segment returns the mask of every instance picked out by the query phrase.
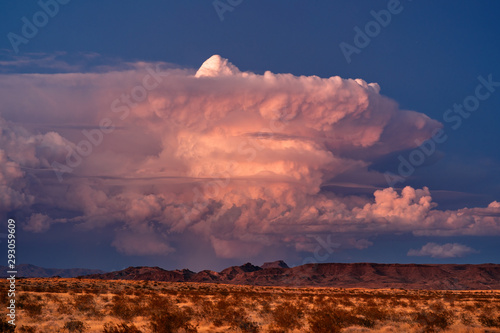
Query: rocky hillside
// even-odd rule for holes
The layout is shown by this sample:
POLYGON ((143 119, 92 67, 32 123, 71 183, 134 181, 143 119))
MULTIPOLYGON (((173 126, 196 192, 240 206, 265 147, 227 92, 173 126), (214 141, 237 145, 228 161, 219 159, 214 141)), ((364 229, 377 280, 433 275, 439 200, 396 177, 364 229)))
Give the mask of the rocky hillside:
POLYGON ((196 273, 186 269, 169 271, 156 267, 130 267, 124 270, 108 273, 90 275, 85 278, 101 279, 150 280, 180 282, 199 282, 277 286, 310 286, 354 288, 390 288, 423 289, 461 290, 470 289, 500 289, 500 265, 494 264, 467 265, 441 264, 420 265, 416 264, 391 264, 357 263, 348 264, 338 263, 310 264, 289 268, 283 261, 271 262, 258 267, 248 263, 241 266, 233 266, 218 272, 207 270, 196 273))

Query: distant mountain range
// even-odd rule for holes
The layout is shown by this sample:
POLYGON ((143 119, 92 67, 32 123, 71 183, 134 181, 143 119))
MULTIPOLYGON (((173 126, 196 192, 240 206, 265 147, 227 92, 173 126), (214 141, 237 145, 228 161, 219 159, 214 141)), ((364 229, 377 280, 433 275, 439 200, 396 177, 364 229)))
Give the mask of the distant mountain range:
POLYGON ((218 272, 207 270, 196 273, 187 269, 170 271, 157 267, 132 267, 119 271, 89 275, 84 278, 111 280, 147 280, 177 282, 196 282, 272 286, 305 286, 328 287, 357 288, 394 288, 448 290, 459 290, 480 289, 485 290, 500 289, 500 265, 496 264, 465 265, 449 264, 387 264, 365 263, 336 263, 308 264, 291 268, 283 261, 268 262, 259 267, 248 263, 241 266, 233 266, 218 272))
MULTIPOLYGON (((145 280, 175 282, 189 282, 234 284, 268 286, 302 286, 356 288, 395 288, 418 289, 453 290, 469 290, 473 289, 488 290, 500 290, 500 265, 496 264, 463 265, 451 264, 387 264, 365 263, 336 263, 308 264, 290 268, 284 261, 266 262, 261 266, 256 266, 250 263, 239 266, 229 267, 219 272, 205 270, 197 273, 187 269, 179 270, 167 270, 157 267, 130 267, 120 271, 106 272, 100 270, 76 268, 72 269, 64 269, 44 268, 27 264, 17 265, 17 277, 60 277, 65 278, 82 277, 91 279, 114 280, 145 280)), ((8 267, 1 266, 0 277, 7 277, 8 267)))
MULTIPOLYGON (((70 278, 92 274, 101 274, 106 273, 101 270, 76 268, 68 269, 44 268, 28 264, 21 264, 16 266, 16 277, 54 277, 58 276, 64 278, 70 278)), ((7 271, 11 270, 6 266, 0 266, 0 277, 3 278, 8 277, 7 271)))

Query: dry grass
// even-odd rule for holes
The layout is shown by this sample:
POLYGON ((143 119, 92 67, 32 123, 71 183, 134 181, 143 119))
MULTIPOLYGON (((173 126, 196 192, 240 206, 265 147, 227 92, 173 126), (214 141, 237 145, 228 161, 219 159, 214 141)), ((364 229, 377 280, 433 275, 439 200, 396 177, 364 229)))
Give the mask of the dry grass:
MULTIPOLYGON (((266 287, 192 283, 173 283, 146 281, 110 281, 53 278, 49 279, 21 279, 17 281, 17 332, 33 333, 46 332, 158 333, 177 332, 353 332, 500 332, 500 291, 432 291, 392 289, 379 290, 363 289, 266 287)), ((0 298, 4 321, 7 300, 5 280, 0 298)), ((4 322, 0 320, 0 330, 7 332, 3 327, 4 322)))

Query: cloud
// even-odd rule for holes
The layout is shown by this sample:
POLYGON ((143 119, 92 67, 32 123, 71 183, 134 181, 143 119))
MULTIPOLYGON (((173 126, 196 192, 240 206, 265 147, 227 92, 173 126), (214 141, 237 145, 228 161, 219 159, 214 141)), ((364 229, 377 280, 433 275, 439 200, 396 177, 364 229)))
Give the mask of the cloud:
POLYGON ((480 235, 500 234, 500 208, 497 202, 492 202, 485 208, 465 208, 453 211, 452 210, 442 211, 434 209, 438 204, 433 203, 429 188, 417 189, 407 186, 399 194, 392 188, 374 191, 375 202, 366 204, 362 209, 355 208, 353 211, 358 219, 377 221, 376 229, 380 231, 385 229, 411 232, 418 236, 439 236, 480 235))
POLYGON ((167 245, 165 240, 153 233, 138 233, 118 232, 115 239, 111 244, 119 251, 128 255, 166 255, 175 251, 174 249, 167 245))
POLYGON ((6 212, 31 206, 35 201, 35 196, 31 190, 26 170, 37 168, 46 168, 50 167, 49 160, 63 159, 65 147, 72 144, 54 132, 48 132, 44 134, 31 134, 21 126, 11 123, 0 117, 0 212, 6 212))
POLYGON ((226 59, 221 58, 219 55, 214 55, 205 61, 195 74, 195 77, 214 77, 230 75, 234 75, 240 73, 239 69, 232 64, 226 59))
POLYGON ((408 252, 407 256, 429 256, 433 258, 452 258, 463 257, 470 254, 479 252, 467 246, 461 244, 455 243, 449 243, 441 245, 432 242, 428 243, 418 250, 412 249, 408 252))
POLYGON ((174 250, 176 235, 189 232, 203 237, 219 257, 227 258, 257 255, 272 247, 280 246, 298 250, 316 248, 316 239, 305 235, 333 234, 336 242, 347 248, 363 249, 371 245, 370 236, 386 233, 411 232, 417 235, 465 235, 500 234, 500 206, 495 202, 484 208, 465 208, 454 211, 438 211, 428 188, 416 189, 408 187, 399 192, 391 188, 374 190, 373 197, 344 195, 323 188, 325 184, 342 182, 346 174, 354 176, 369 188, 386 182, 384 176, 368 168, 379 158, 398 151, 415 147, 415 143, 428 139, 441 124, 421 113, 400 109, 396 102, 380 94, 380 86, 359 79, 325 78, 266 73, 262 75, 241 71, 225 59, 214 55, 197 70, 172 68, 164 64, 135 63, 101 72, 77 73, 0 75, 0 122, 2 133, 0 138, 3 211, 22 210, 32 217, 25 228, 32 232, 44 232, 55 222, 73 223, 89 229, 116 226, 114 247, 125 254, 168 254, 174 250), (63 167, 61 182, 53 169, 55 164, 63 167), (66 216, 51 216, 53 211, 71 213, 66 216))
POLYGON ((24 231, 25 230, 38 233, 47 231, 50 227, 50 226, 53 222, 53 220, 48 216, 43 214, 37 213, 36 214, 32 214, 30 218, 24 227, 24 231))

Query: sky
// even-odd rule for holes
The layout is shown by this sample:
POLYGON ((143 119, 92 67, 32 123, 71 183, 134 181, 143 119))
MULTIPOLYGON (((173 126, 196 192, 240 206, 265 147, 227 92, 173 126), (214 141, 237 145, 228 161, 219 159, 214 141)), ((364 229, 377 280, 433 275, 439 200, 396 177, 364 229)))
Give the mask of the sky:
POLYGON ((291 266, 309 263, 344 262, 415 263, 500 263, 500 130, 500 48, 499 3, 491 1, 279 1, 218 0, 214 1, 109 1, 43 0, 27 2, 3 1, 0 6, 0 217, 6 233, 8 218, 16 220, 18 262, 56 268, 86 267, 111 271, 133 266, 158 266, 166 269, 217 270, 247 262, 256 264, 283 259, 291 266))

